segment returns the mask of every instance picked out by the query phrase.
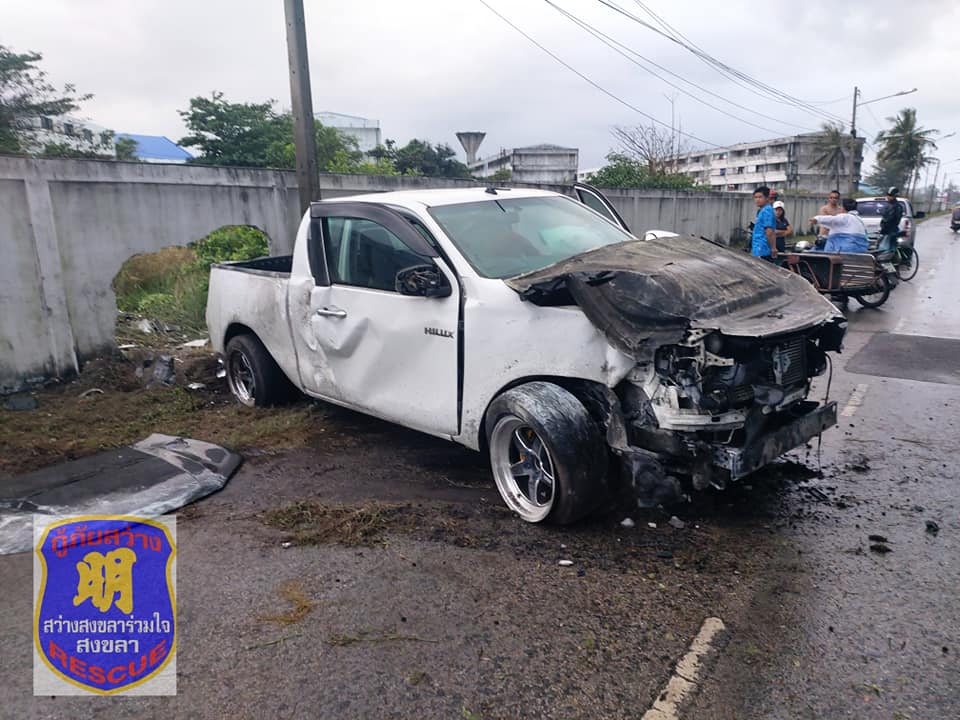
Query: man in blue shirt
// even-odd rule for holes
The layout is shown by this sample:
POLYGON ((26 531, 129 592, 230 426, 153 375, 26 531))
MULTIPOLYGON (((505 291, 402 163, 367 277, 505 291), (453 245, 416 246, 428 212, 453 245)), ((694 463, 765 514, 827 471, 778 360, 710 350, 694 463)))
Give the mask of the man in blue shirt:
POLYGON ((776 239, 776 220, 774 211, 769 201, 770 191, 767 186, 759 186, 753 193, 754 202, 758 209, 758 213, 754 225, 752 233, 751 254, 774 263, 777 256, 776 239))

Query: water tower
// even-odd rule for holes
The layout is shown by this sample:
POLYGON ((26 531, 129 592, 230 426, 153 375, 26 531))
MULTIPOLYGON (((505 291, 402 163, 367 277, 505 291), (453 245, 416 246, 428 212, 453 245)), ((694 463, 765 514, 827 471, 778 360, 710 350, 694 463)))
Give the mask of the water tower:
POLYGON ((456 135, 466 153, 466 159, 468 165, 477 161, 477 152, 485 136, 485 132, 471 132, 458 132, 456 135))

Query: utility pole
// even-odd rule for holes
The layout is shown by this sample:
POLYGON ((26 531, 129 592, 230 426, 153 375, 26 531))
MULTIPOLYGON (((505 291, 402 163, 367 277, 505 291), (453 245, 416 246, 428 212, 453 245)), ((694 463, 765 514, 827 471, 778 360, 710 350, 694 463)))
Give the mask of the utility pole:
POLYGON ((857 102, 859 94, 859 88, 855 86, 853 97, 853 103, 850 130, 850 137, 851 135, 850 145, 848 197, 852 197, 857 192, 857 182, 855 172, 855 164, 857 140, 856 139, 856 120, 857 102))
POLYGON ((311 202, 320 198, 316 150, 315 127, 313 113, 303 4, 303 0, 284 0, 284 5, 293 119, 297 178, 301 212, 306 212, 311 202))

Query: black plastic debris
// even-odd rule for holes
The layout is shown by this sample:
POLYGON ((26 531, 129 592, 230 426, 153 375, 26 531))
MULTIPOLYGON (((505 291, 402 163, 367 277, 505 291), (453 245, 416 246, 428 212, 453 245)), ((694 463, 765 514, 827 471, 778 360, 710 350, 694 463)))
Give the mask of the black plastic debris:
POLYGON ((37 399, 31 395, 14 395, 7 400, 4 404, 4 409, 12 411, 28 411, 37 409, 38 405, 37 399))
POLYGON ((136 444, 53 466, 13 478, 3 484, 0 497, 0 555, 29 551, 33 542, 33 514, 55 516, 80 515, 131 515, 148 518, 160 516, 221 489, 242 462, 241 456, 220 446, 197 440, 154 433, 136 444))

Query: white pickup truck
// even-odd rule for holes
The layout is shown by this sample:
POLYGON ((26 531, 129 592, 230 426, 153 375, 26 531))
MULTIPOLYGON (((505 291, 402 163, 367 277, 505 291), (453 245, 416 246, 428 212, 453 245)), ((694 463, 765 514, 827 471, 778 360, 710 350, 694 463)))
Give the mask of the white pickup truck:
POLYGON ((613 490, 630 491, 643 506, 679 501, 687 492, 745 476, 836 424, 836 404, 808 400, 811 378, 826 371, 829 351, 839 351, 846 328, 844 318, 801 277, 702 239, 655 231, 637 240, 599 191, 578 185, 570 196, 542 191, 503 188, 407 191, 314 202, 299 227, 293 255, 216 265, 211 272, 207 319, 213 346, 223 357, 231 391, 246 405, 271 405, 288 396, 291 384, 307 394, 489 453, 494 479, 506 504, 526 521, 573 522, 597 507, 613 490))

